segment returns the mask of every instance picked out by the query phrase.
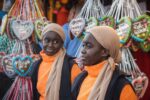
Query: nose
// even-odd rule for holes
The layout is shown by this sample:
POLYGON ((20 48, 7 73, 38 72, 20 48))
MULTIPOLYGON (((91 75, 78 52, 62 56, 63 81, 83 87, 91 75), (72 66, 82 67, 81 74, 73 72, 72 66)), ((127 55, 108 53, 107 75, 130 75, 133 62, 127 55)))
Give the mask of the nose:
POLYGON ((53 47, 53 43, 51 42, 49 42, 48 45, 49 47, 53 47))
POLYGON ((83 55, 86 54, 86 50, 84 46, 81 50, 81 54, 83 55))

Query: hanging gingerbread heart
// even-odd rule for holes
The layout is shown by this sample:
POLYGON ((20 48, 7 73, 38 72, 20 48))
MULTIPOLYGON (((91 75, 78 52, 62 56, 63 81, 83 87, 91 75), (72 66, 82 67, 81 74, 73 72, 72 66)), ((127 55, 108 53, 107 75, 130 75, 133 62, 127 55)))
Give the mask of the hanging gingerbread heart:
POLYGON ((16 56, 18 57, 14 57, 12 61, 13 67, 16 73, 20 76, 27 76, 30 71, 31 71, 31 67, 33 62, 31 57, 29 56, 21 57, 23 56, 16 56))
POLYGON ((25 40, 29 38, 32 34, 34 29, 34 26, 32 22, 30 21, 16 20, 15 19, 12 23, 12 28, 14 33, 19 40, 25 40))
POLYGON ((16 74, 13 68, 12 63, 12 57, 15 55, 7 55, 9 56, 4 56, 2 60, 3 64, 2 62, 3 68, 3 70, 6 75, 11 78, 13 78, 17 75, 16 74))
POLYGON ((36 20, 34 24, 35 24, 35 30, 36 34, 41 41, 42 37, 42 33, 41 35, 42 31, 42 30, 44 27, 45 26, 51 22, 45 21, 42 19, 38 19, 40 20, 36 20))
POLYGON ((150 33, 150 17, 147 15, 142 15, 133 20, 133 24, 132 27, 133 33, 132 38, 136 41, 140 42, 144 42, 148 37, 150 33))
POLYGON ((98 22, 96 18, 95 17, 91 17, 91 19, 90 17, 88 21, 87 19, 85 30, 87 30, 93 27, 98 25, 98 22))
POLYGON ((98 19, 100 27, 101 26, 109 26, 113 28, 115 27, 115 21, 113 17, 109 16, 105 16, 103 17, 98 19))
POLYGON ((85 19, 83 18, 76 18, 72 20, 71 21, 69 24, 69 26, 70 30, 75 37, 80 37, 82 34, 83 29, 84 31, 85 23, 85 19))
POLYGON ((120 40, 120 43, 123 44, 127 43, 127 42, 129 39, 131 35, 131 24, 132 26, 131 19, 128 17, 124 17, 122 18, 116 23, 117 25, 116 26, 116 30, 120 40))
POLYGON ((150 43, 147 41, 142 42, 140 44, 140 48, 145 52, 149 52, 150 50, 150 43))
POLYGON ((148 78, 145 76, 140 76, 138 77, 134 79, 133 78, 132 84, 135 90, 138 97, 141 98, 142 98, 145 93, 148 86, 148 78))

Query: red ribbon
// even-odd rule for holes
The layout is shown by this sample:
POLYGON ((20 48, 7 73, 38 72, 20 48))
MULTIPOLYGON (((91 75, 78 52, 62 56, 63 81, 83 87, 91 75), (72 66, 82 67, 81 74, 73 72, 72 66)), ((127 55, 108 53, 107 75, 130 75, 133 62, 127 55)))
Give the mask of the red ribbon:
POLYGON ((30 77, 23 77, 17 76, 14 82, 10 88, 7 92, 3 99, 4 100, 32 100, 33 99, 33 95, 32 82, 30 77))

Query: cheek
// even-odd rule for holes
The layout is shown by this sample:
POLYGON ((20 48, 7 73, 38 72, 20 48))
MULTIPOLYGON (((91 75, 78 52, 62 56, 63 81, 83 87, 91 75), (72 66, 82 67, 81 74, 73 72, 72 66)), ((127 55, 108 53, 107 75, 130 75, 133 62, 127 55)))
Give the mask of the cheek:
POLYGON ((54 44, 55 49, 58 50, 62 48, 62 44, 54 44))
POLYGON ((42 42, 43 48, 46 48, 47 46, 47 44, 43 43, 42 42))
POLYGON ((99 60, 101 57, 101 51, 100 50, 95 48, 95 49, 90 50, 88 51, 89 57, 90 60, 95 61, 99 60))

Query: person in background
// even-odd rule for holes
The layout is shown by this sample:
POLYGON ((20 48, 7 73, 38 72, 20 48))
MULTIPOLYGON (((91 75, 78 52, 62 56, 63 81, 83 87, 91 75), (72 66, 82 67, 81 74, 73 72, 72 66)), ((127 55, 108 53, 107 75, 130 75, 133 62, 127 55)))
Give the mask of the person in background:
POLYGON ((79 75, 77 77, 74 82, 72 86, 73 99, 71 100, 137 100, 137 97, 132 86, 128 80, 126 79, 126 75, 118 70, 117 65, 121 60, 121 56, 119 39, 116 32, 113 28, 106 26, 97 26, 87 30, 85 38, 83 39, 83 43, 81 51, 80 61, 77 62, 82 64, 84 66, 84 71, 79 75))
POLYGON ((33 92, 34 96, 33 100, 71 100, 71 84, 77 75, 81 72, 80 70, 74 62, 73 58, 67 55, 66 52, 65 48, 63 46, 65 38, 65 34, 62 27, 60 25, 53 23, 51 23, 44 27, 44 28, 42 32, 42 41, 43 49, 40 53, 41 59, 33 64, 32 68, 32 76, 33 92))
POLYGON ((67 53, 67 54, 73 57, 77 57, 79 53, 78 50, 79 52, 79 48, 81 44, 81 40, 80 40, 76 37, 75 36, 72 40, 70 36, 69 22, 78 15, 82 8, 84 4, 84 0, 75 0, 74 2, 74 6, 71 8, 68 19, 68 23, 64 24, 63 27, 66 37, 64 44, 65 49, 66 47, 67 53))

